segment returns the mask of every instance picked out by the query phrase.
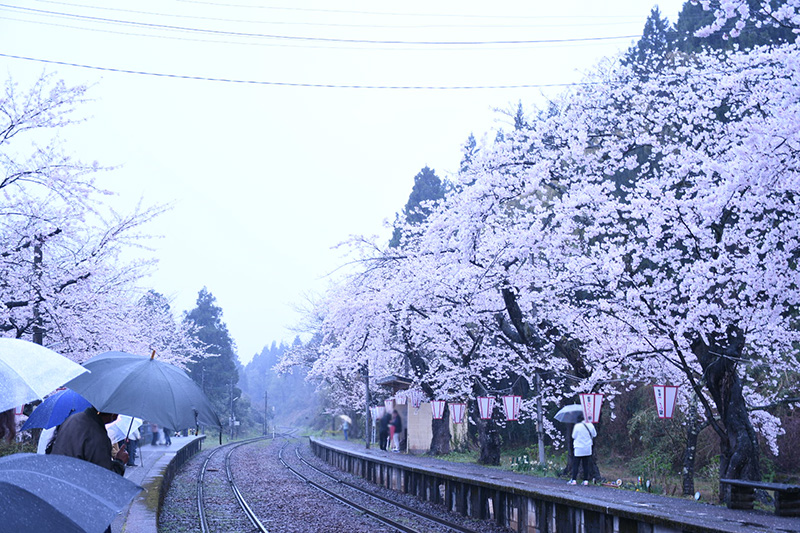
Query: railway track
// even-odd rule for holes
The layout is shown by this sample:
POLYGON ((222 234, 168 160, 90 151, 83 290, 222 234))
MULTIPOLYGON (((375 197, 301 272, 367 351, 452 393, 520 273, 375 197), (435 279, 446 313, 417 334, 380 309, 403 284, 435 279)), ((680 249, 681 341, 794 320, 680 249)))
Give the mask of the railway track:
POLYGON ((200 469, 197 482, 197 507, 200 523, 201 533, 210 533, 214 531, 231 531, 269 533, 244 498, 236 484, 232 474, 230 463, 231 454, 239 447, 261 441, 271 437, 259 437, 219 447, 212 451, 206 458, 200 469), (239 513, 230 504, 231 494, 238 505, 239 513), (205 490, 208 485, 215 493, 212 497, 208 497, 205 490))
POLYGON ((474 530, 403 504, 397 501, 361 487, 319 469, 301 456, 299 450, 299 445, 295 447, 294 452, 297 462, 313 472, 312 476, 304 474, 295 466, 290 465, 284 457, 283 453, 290 441, 286 440, 279 453, 279 459, 283 465, 299 478, 322 492, 359 512, 370 516, 387 526, 405 533, 414 533, 434 531, 456 531, 460 533, 476 533, 474 530), (373 503, 369 505, 362 503, 366 495, 373 503), (310 479, 313 475, 317 480, 310 479), (354 494, 362 495, 357 498, 354 494))

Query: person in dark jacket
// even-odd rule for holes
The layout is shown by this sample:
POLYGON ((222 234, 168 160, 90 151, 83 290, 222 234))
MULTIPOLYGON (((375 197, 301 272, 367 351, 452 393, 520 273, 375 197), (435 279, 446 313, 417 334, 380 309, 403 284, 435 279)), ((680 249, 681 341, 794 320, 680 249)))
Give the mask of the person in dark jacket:
POLYGON ((83 411, 72 415, 63 422, 58 431, 51 453, 69 456, 85 460, 124 476, 125 465, 128 461, 129 455, 123 443, 116 455, 112 458, 112 444, 108 436, 105 425, 117 419, 117 414, 99 412, 92 406, 83 411))
POLYGON ((389 437, 389 424, 391 416, 388 412, 383 415, 380 419, 378 424, 379 436, 379 444, 381 450, 386 450, 389 437))
POLYGON ((390 427, 390 433, 392 436, 392 442, 391 444, 393 452, 400 452, 400 438, 403 428, 402 419, 397 410, 394 410, 389 423, 390 427))

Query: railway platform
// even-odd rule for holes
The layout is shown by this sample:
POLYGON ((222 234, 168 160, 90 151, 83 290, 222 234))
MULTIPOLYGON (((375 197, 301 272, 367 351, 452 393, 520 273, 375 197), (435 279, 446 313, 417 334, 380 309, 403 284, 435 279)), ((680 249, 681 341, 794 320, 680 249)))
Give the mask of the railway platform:
POLYGON ((200 451, 205 435, 184 437, 172 437, 170 446, 146 444, 139 447, 136 461, 138 466, 126 468, 125 477, 146 489, 137 495, 125 511, 119 514, 111 526, 112 533, 157 533, 158 508, 165 495, 166 488, 177 470, 187 460, 200 451))
POLYGON ((340 469, 398 491, 414 494, 419 498, 441 504, 455 512, 477 518, 492 519, 514 531, 544 533, 567 531, 628 533, 671 533, 675 532, 718 533, 800 533, 800 518, 782 517, 769 512, 737 510, 692 500, 601 486, 569 486, 564 479, 544 478, 473 464, 455 463, 426 456, 418 456, 381 451, 376 445, 367 450, 363 442, 311 438, 311 447, 317 456, 340 469))

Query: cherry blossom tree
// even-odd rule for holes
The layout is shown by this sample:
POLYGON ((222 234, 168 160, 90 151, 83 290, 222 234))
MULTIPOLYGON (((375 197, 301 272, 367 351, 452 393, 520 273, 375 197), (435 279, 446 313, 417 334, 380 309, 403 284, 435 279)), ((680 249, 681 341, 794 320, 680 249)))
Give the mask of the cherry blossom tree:
POLYGON ((50 346, 78 363, 102 351, 129 348, 141 344, 143 337, 152 336, 154 341, 166 329, 173 328, 169 347, 165 348, 167 358, 179 362, 185 359, 181 329, 162 315, 159 320, 135 310, 143 292, 138 285, 154 264, 154 259, 123 260, 123 250, 143 249, 149 236, 142 231, 145 225, 164 210, 163 206, 139 207, 129 214, 118 214, 103 201, 110 193, 97 185, 96 174, 103 169, 96 163, 85 164, 68 156, 61 136, 73 125, 82 120, 76 110, 85 102, 86 86, 69 87, 51 75, 42 75, 27 92, 8 79, 0 101, 0 191, 4 197, 0 213, 0 330, 4 335, 27 339, 50 346))

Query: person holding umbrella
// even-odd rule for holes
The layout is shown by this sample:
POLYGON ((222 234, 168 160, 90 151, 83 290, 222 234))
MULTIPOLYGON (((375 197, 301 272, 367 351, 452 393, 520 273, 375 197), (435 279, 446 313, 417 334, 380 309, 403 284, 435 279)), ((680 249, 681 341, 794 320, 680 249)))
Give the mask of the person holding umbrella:
POLYGON ((73 414, 62 423, 57 434, 52 450, 52 454, 67 456, 85 460, 124 476, 125 466, 129 459, 124 443, 112 458, 112 444, 108 436, 105 425, 116 420, 117 414, 101 412, 91 406, 83 411, 73 414))
POLYGON ((572 431, 574 458, 572 465, 572 476, 568 484, 573 485, 577 484, 576 478, 581 464, 582 464, 584 478, 583 485, 588 485, 588 481, 590 474, 590 458, 592 454, 593 438, 598 436, 593 424, 584 422, 583 412, 579 412, 577 416, 577 421, 574 426, 572 431))

